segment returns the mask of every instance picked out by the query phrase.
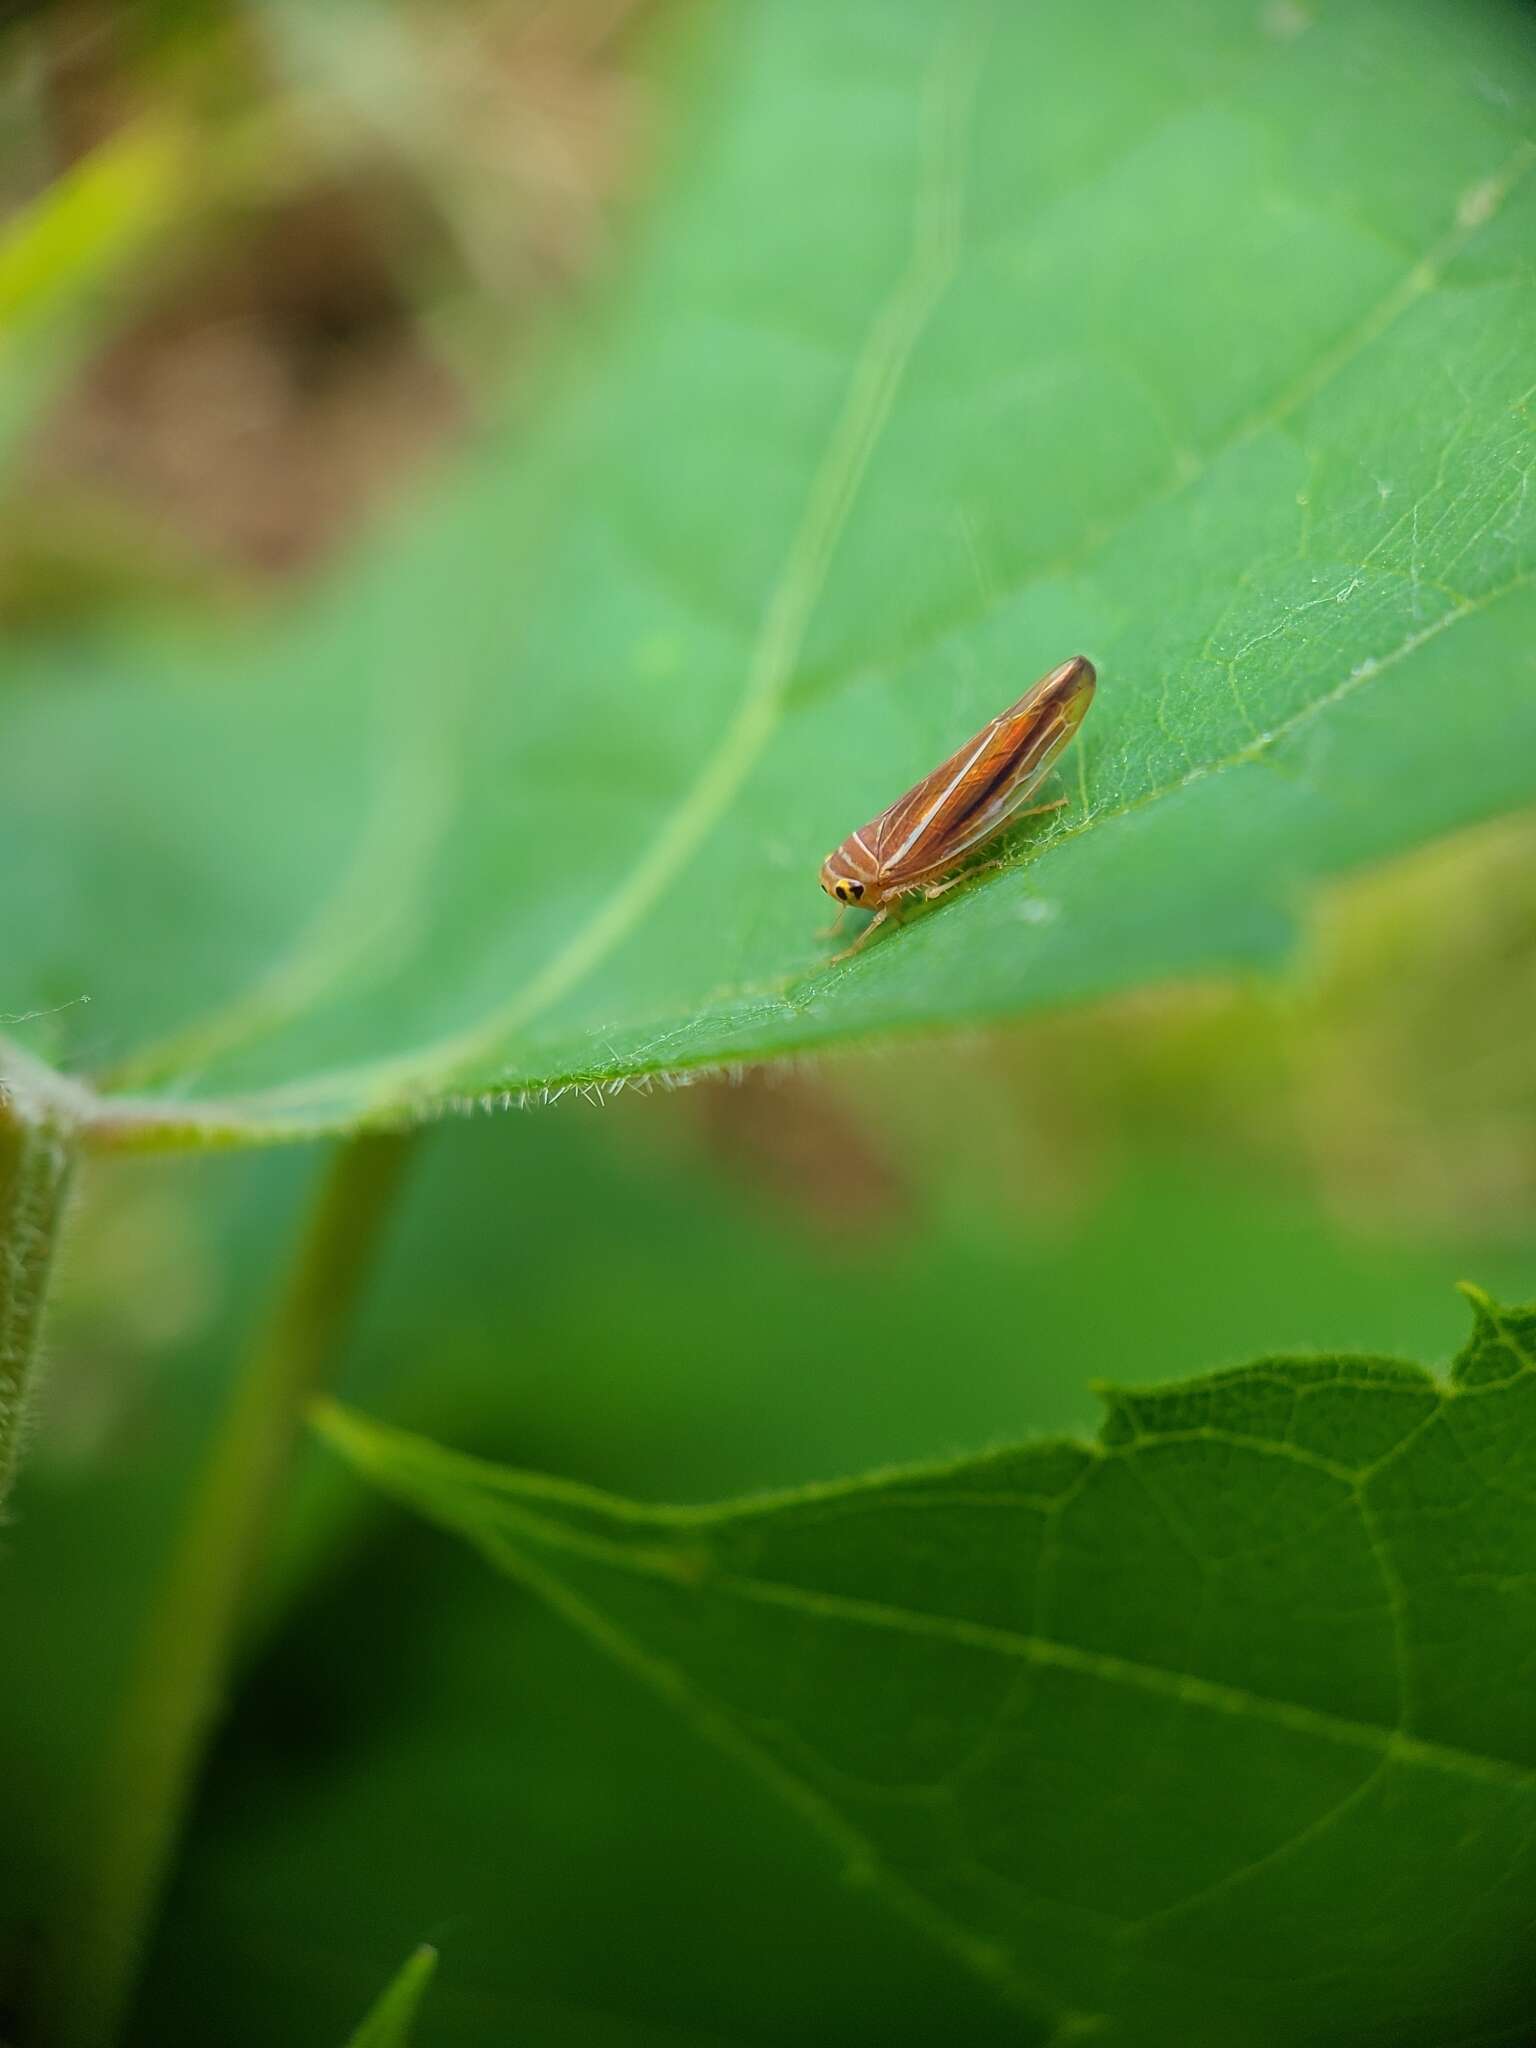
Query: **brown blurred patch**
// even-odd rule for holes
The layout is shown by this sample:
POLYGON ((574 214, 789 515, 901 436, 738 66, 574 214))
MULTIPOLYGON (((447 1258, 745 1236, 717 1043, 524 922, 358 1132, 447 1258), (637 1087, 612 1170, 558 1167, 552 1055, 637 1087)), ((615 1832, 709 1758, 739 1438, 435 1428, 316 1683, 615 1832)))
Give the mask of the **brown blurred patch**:
POLYGON ((870 1121, 857 1113, 833 1085, 800 1072, 757 1069, 735 1083, 709 1082, 682 1096, 707 1154, 720 1171, 810 1223, 819 1232, 844 1232, 861 1239, 909 1221, 913 1206, 912 1190, 890 1150, 880 1142, 870 1121))
POLYGON ((421 347, 402 295, 371 247, 355 193, 335 189, 305 193, 211 258, 94 361, 32 447, 27 489, 46 500, 98 494, 136 510, 164 540, 259 578, 289 575, 336 548, 364 510, 378 505, 464 419, 464 396, 443 365, 421 347))
MULTIPOLYGON (((118 599, 125 585, 267 589, 327 558, 465 427, 480 375, 500 375, 549 296, 571 291, 601 254, 607 210, 630 172, 633 91, 625 69, 625 33, 638 10, 631 0, 576 0, 560 7, 498 2, 380 10, 399 118, 352 87, 343 44, 331 69, 279 50, 212 10, 201 31, 152 52, 115 9, 77 4, 48 11, 29 28, 40 84, 31 101, 55 172, 140 112, 171 107, 203 138, 209 179, 140 283, 139 299, 39 428, 0 519, 0 615, 29 624, 118 599)), ((360 78, 379 53, 358 51, 360 78)))
MULTIPOLYGON (((55 5, 0 7, 0 29, 29 36, 25 59, 34 67, 46 106, 46 124, 52 170, 64 169, 127 122, 139 101, 129 73, 122 14, 91 0, 55 0, 55 5)), ((7 198, 20 198, 23 194, 7 191, 7 198)))

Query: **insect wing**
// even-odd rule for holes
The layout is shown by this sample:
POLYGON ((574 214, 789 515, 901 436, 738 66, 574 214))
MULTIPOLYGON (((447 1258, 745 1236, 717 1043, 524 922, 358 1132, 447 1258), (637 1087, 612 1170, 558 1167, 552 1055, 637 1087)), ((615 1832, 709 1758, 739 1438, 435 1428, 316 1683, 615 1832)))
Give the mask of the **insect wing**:
POLYGON ((1056 757, 1072 734, 1065 720, 1058 720, 1054 726, 1043 729, 1042 737, 1043 753, 1023 753, 1015 772, 1004 778, 993 793, 984 796, 972 812, 949 832, 936 864, 943 868, 1000 832, 1015 815, 1025 808, 1046 777, 1056 757))
POLYGON ((1084 661, 1051 673, 862 831, 888 880, 941 870, 995 832, 1028 801, 1077 727, 1092 686, 1092 669, 1084 661))

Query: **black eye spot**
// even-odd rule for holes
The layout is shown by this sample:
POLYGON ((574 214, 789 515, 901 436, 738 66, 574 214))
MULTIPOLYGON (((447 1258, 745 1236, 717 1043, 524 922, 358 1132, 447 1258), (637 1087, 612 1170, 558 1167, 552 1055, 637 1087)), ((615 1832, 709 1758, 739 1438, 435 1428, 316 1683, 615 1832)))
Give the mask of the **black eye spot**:
POLYGON ((847 885, 840 881, 835 886, 835 893, 839 899, 846 902, 847 898, 847 885))
POLYGON ((851 893, 856 899, 861 898, 864 892, 864 885, 860 882, 856 882, 851 885, 851 893))

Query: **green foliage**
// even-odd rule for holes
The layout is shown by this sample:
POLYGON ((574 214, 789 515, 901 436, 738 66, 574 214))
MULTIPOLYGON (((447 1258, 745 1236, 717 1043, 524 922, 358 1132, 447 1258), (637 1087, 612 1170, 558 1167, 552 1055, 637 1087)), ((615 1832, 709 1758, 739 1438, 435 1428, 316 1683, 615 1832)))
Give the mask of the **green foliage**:
MULTIPOLYGON (((1340 1023, 1316 987, 1068 1016, 978 1048, 587 1118, 442 1134, 352 1337, 351 1286, 395 1199, 363 1147, 243 1376, 231 1365, 297 1215, 304 1155, 89 1174, 37 1459, 8 1508, 0 1582, 0 1841, 0 2035, 57 2042, 106 1951, 120 2003, 215 1699, 235 1704, 192 1807, 127 2041, 331 2048, 423 1928, 454 1943, 433 2039, 607 2048, 1099 2038, 1131 2048, 1511 2048, 1530 2031, 1533 1314, 1486 1303, 1448 1386, 1379 1353, 1433 1354, 1450 1270, 1530 1287, 1530 847, 1517 826, 1386 921, 1335 906, 1329 945, 1366 1011, 1340 1023), (330 1439, 425 1520, 394 1516, 313 1445, 248 1612, 293 1410, 318 1368, 343 1375, 330 1439), (1102 1439, 983 1448, 1085 1426, 1084 1362, 1114 1377, 1102 1439), (1153 1383, 1260 1347, 1317 1347, 1180 1387, 1153 1383), (466 1568, 445 1527, 542 1598, 466 1568)), ((441 482, 290 608, 169 622, 145 601, 90 633, 12 638, 0 690, 0 1483, 13 1456, 73 1133, 103 1149, 267 1140, 997 1018, 1280 955, 1312 885, 1536 797, 1529 367, 1536 334, 1536 42, 1502 0, 1082 7, 790 1, 684 12, 646 80, 666 145, 612 272, 441 482), (833 966, 813 877, 823 851, 1055 660, 1081 648, 1101 666, 1100 699, 1058 782, 1069 808, 1013 839, 1011 865, 833 966)), ((150 115, 41 194, 0 242, 0 449, 9 461, 64 378, 201 236, 241 243, 240 213, 384 167, 433 231, 369 222, 407 314, 463 369, 496 265, 478 150, 457 152, 455 83, 414 73, 421 21, 364 4, 251 10, 225 47, 187 9, 184 83, 145 79, 150 115)), ((433 1961, 418 1950, 352 2039, 403 2041, 433 1961)))
POLYGON ((429 1946, 421 1946, 410 1956, 349 2040, 347 2048, 409 2048, 418 2007, 436 1969, 437 1951, 429 1946))
POLYGON ((350 1126, 461 1096, 605 1081, 1012 1013, 1176 973, 1274 957, 1305 884, 1536 795, 1528 367, 1536 334, 1536 54, 1524 16, 1504 3, 1245 7, 1193 0, 1179 10, 1038 9, 862 5, 716 10, 679 49, 671 86, 690 116, 608 306, 522 420, 495 431, 458 477, 297 617, 222 646, 138 632, 18 659, 8 675, 0 821, 9 1010, 93 1001, 24 1030, 32 1047, 102 1074, 101 1142, 263 1137, 350 1126), (1070 809, 1026 830, 1014 865, 841 966, 826 967, 814 873, 822 853, 1048 665, 1080 647, 1101 664, 1101 694, 1063 781, 1070 809))
POLYGON ((371 1479, 478 1550, 765 1779, 888 1907, 910 1918, 1032 2018, 1031 2038, 1194 2044, 1388 2041, 1437 2047, 1523 2039, 1527 2013, 1513 1970, 1526 1953, 1535 1770, 1527 1712, 1536 1626, 1536 1310, 1501 1310, 1474 1293, 1474 1330, 1445 1387, 1417 1369, 1380 1358, 1274 1359, 1170 1389, 1114 1394, 1098 1445, 1057 1442, 709 1509, 647 1508, 592 1489, 464 1457, 332 1407, 320 1412, 321 1433, 371 1479))
POLYGON ((47 401, 97 339, 102 320, 132 269, 176 218, 190 162, 181 138, 165 126, 145 124, 100 145, 6 225, 0 237, 0 457, 9 458, 47 401))
MULTIPOLYGON (((1205 1159, 1186 1150, 1190 1127, 1251 1084, 1256 1004, 1235 1020, 1229 1061, 1202 1027, 1199 1057, 1156 1083, 1169 1136, 1135 1143, 1125 1056, 1103 1018, 1086 1038, 1067 1019, 1008 1042, 839 1064, 828 1076, 445 1127, 425 1147, 345 1366, 348 1403, 438 1439, 647 1499, 707 1500, 1092 1427, 1091 1370, 1149 1384, 1281 1347, 1449 1357, 1465 1321, 1450 1282, 1471 1269, 1513 1299, 1530 1286, 1531 1211, 1503 1207, 1479 1231, 1347 1227, 1265 1152, 1245 1157, 1233 1116, 1214 1112, 1205 1159), (836 1180, 817 1151, 798 1180, 770 1178, 752 1132, 815 1131, 837 1134, 836 1180), (829 1246, 823 1203, 859 1201, 860 1240, 829 1246)), ((923 2048, 950 2032, 981 2048, 1016 2040, 1016 2022, 985 1989, 858 1887, 763 1783, 696 1739, 668 1707, 425 1525, 391 1513, 330 1455, 312 1455, 184 1842, 131 2043, 159 2048, 218 2037, 222 2048, 334 2048, 414 1938, 445 1948, 425 2025, 435 2048, 476 2048, 511 2037, 574 2048, 715 2048, 742 2035, 777 2048, 817 2039, 923 2048)), ((100 1769, 159 1564, 234 1385, 233 1365, 303 1211, 313 1157, 285 1149, 222 1158, 95 1162, 86 1176, 51 1342, 44 1414, 12 1507, 0 1587, 0 1646, 29 1676, 0 1693, 0 1751, 26 1762, 0 1776, 0 2000, 11 1990, 7 1952, 41 1917, 66 1927, 74 1884, 54 1903, 63 1822, 100 1769)), ((1133 1012, 1120 1032, 1150 1057, 1161 1034, 1133 1012)))

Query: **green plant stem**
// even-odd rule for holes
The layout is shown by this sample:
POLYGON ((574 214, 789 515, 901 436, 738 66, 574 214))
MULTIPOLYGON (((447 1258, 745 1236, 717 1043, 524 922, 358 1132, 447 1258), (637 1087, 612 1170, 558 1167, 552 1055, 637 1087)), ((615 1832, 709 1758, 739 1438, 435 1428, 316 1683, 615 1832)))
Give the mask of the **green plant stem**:
POLYGON ((127 2013, 143 1951, 204 1753, 220 1709, 250 1585, 270 1529, 306 1405, 335 1368, 417 1134, 362 1135, 345 1143, 329 1166, 289 1277, 254 1342, 200 1478, 145 1631, 83 1847, 85 1893, 57 1937, 62 1963, 53 1992, 54 2021, 43 2037, 61 2048, 103 2048, 117 2038, 127 2013))
POLYGON ((0 1502, 4 1501, 14 1476, 25 1432, 47 1287, 75 1150, 63 1125, 53 1119, 31 1120, 15 1099, 0 1091, 0 1502))

